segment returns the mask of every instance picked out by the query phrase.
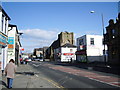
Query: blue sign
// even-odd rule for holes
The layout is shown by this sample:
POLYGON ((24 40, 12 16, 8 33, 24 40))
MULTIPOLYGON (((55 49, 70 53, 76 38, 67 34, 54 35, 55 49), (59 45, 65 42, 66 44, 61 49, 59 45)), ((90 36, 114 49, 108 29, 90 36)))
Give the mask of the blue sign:
POLYGON ((14 37, 8 37, 8 43, 10 44, 14 44, 14 37))
POLYGON ((7 44, 7 40, 6 36, 5 36, 1 34, 0 35, 0 45, 5 46, 7 44))

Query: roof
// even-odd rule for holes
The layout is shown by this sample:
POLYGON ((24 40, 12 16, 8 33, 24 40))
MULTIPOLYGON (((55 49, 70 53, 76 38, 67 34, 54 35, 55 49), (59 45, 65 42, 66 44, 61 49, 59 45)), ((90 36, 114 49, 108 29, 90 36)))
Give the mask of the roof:
POLYGON ((4 10, 0 4, 0 11, 1 9, 2 13, 4 13, 4 15, 8 17, 8 20, 12 20, 10 18, 4 10))
POLYGON ((76 46, 72 44, 67 43, 62 46, 60 47, 76 47, 76 46))
POLYGON ((17 25, 10 24, 7 26, 12 27, 16 27, 17 34, 18 32, 19 34, 17 27, 17 25))
POLYGON ((59 47, 59 40, 57 40, 53 42, 51 46, 54 50, 55 49, 59 47))

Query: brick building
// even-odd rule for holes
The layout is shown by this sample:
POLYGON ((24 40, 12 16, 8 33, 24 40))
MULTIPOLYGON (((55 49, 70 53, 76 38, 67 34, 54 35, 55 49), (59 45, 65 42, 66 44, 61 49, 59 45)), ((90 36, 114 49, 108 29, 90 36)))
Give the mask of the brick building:
POLYGON ((39 59, 43 58, 43 48, 35 48, 33 52, 33 55, 37 57, 34 58, 39 58, 39 59))
POLYGON ((114 65, 120 65, 120 14, 119 12, 118 18, 117 18, 115 23, 114 20, 110 19, 112 20, 109 20, 109 24, 106 28, 105 41, 104 43, 107 44, 108 50, 108 63, 114 65))

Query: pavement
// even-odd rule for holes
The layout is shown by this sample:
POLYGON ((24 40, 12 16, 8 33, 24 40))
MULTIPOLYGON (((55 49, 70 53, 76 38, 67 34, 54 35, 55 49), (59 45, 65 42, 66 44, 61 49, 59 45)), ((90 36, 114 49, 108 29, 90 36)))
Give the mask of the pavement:
MULTIPOLYGON (((30 65, 23 64, 23 65, 18 66, 17 69, 14 80, 13 81, 13 90, 15 88, 19 88, 17 89, 22 88, 24 89, 29 88, 59 88, 56 83, 51 80, 47 79, 44 75, 39 72, 39 73, 33 69, 30 65)), ((3 89, 6 88, 7 88, 6 85, 7 81, 5 76, 2 76, 2 80, 0 84, 0 87, 1 85, 3 89)))

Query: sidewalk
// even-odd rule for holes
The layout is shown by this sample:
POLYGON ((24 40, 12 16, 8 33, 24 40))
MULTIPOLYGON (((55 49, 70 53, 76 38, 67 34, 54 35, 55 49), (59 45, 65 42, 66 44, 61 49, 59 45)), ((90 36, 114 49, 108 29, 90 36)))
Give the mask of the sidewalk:
MULTIPOLYGON (((17 71, 13 82, 13 88, 59 88, 56 83, 51 80, 47 79, 45 76, 40 73, 39 73, 33 69, 30 65, 24 65, 26 64, 22 65, 21 65, 17 67, 17 71)), ((4 83, 4 85, 2 85, 2 88, 6 88, 5 84, 6 82, 6 77, 4 76, 2 76, 2 80, 4 83)))

